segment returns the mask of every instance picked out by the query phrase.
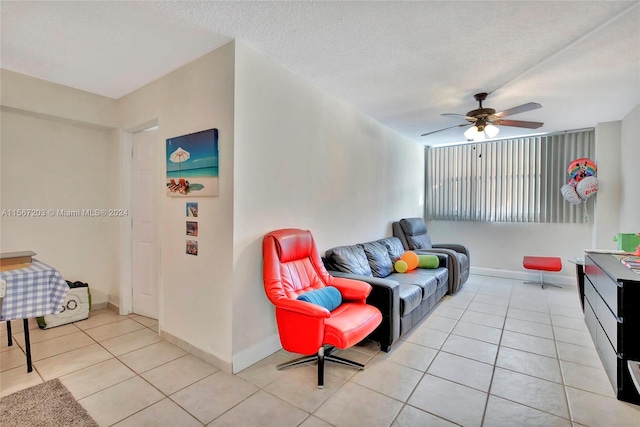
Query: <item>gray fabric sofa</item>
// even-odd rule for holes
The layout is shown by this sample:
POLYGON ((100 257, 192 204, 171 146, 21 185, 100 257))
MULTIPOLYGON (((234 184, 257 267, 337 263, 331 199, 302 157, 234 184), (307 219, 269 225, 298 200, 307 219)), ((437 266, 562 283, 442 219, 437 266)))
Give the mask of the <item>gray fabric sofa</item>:
POLYGON ((458 291, 467 280, 470 273, 470 254, 468 248, 464 245, 452 243, 447 243, 433 244, 430 237, 427 233, 426 224, 422 218, 405 218, 397 222, 393 222, 392 227, 393 235, 400 239, 405 249, 414 251, 417 253, 439 253, 448 255, 449 279, 449 293, 452 294, 458 291))
POLYGON ((372 285, 372 291, 367 299, 367 303, 375 306, 382 312, 383 321, 370 337, 379 342, 383 351, 388 352, 395 341, 421 320, 448 291, 449 282, 448 257, 443 254, 437 254, 440 263, 438 268, 432 269, 418 268, 406 273, 398 273, 394 271, 393 264, 405 251, 401 241, 396 236, 375 241, 348 246, 335 247, 326 251, 323 260, 329 273, 337 277, 346 277, 364 281, 372 285))

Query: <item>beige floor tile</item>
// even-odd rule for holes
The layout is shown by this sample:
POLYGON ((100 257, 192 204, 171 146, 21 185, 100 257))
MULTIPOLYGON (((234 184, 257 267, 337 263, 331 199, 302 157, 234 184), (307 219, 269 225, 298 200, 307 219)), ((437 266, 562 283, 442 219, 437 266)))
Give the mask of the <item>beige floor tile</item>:
POLYGON ((42 383, 43 381, 38 372, 35 370, 28 374, 25 366, 20 366, 0 373, 0 397, 2 397, 20 390, 42 383))
POLYGON ((99 342, 107 340, 128 333, 145 328, 144 326, 130 319, 123 320, 84 330, 86 334, 87 334, 95 340, 99 342))
POLYGON ((376 358, 374 363, 372 363, 364 370, 357 373, 351 380, 351 381, 400 401, 406 401, 413 390, 418 383, 422 376, 423 372, 392 362, 376 358))
POLYGON ((147 346, 162 341, 158 334, 146 328, 144 328, 139 330, 102 341, 101 345, 114 355, 119 356, 124 354, 147 346))
POLYGON ((301 423, 299 427, 332 427, 331 425, 324 421, 319 419, 319 418, 313 416, 309 416, 303 423, 301 423))
POLYGON ((453 334, 462 336, 487 342, 494 344, 499 344, 502 331, 501 329, 494 328, 481 325, 478 325, 462 321, 460 320, 452 332, 453 334))
POLYGON ((121 316, 114 312, 110 310, 105 309, 103 310, 94 311, 90 312, 89 318, 75 323, 77 327, 83 330, 100 326, 115 322, 124 320, 128 318, 128 316, 121 316))
POLYGON ((418 426, 441 427, 453 427, 457 425, 455 424, 431 414, 408 405, 405 405, 393 423, 391 427, 414 427, 418 426))
POLYGON ((360 352, 365 354, 371 357, 375 356, 380 350, 380 344, 376 341, 370 339, 366 339, 351 347, 352 350, 360 352))
MULTIPOLYGON (((22 334, 23 330, 24 324, 23 320, 19 319, 20 320, 12 320, 11 323, 12 335, 16 335, 18 333, 22 334)), ((30 331, 31 330, 39 328, 36 318, 30 318, 28 321, 30 331)), ((4 337, 7 336, 7 331, 6 322, 1 322, 0 331, 0 336, 4 337)))
POLYGON ((403 406, 401 402, 392 399, 388 397, 370 390, 352 382, 348 382, 319 408, 313 415, 333 425, 340 426, 353 426, 357 425, 368 426, 387 426, 391 424, 403 406))
POLYGON ((441 349, 443 351, 493 365, 495 362, 498 350, 498 346, 494 344, 457 335, 451 334, 447 339, 441 349))
POLYGON ((96 343, 91 345, 70 351, 35 362, 33 364, 45 381, 62 376, 99 363, 107 360, 113 357, 113 356, 96 343))
POLYGON ((154 319, 147 317, 138 315, 138 316, 131 317, 132 319, 141 324, 147 327, 152 327, 158 325, 158 319, 154 319))
POLYGON ((388 353, 380 352, 376 357, 406 366, 418 370, 422 372, 426 371, 428 367, 437 354, 437 350, 407 341, 400 341, 393 345, 391 352, 388 353))
POLYGON ((556 348, 556 344, 554 340, 534 336, 505 330, 502 335, 502 339, 500 343, 501 346, 538 354, 549 357, 557 357, 556 348))
POLYGON ((517 298, 511 297, 509 308, 519 309, 544 313, 549 313, 549 308, 545 300, 537 301, 528 297, 517 298))
POLYGON ((612 398, 580 390, 570 387, 566 387, 567 397, 572 416, 572 420, 578 423, 589 426, 638 427, 640 420, 640 406, 631 404, 612 398))
POLYGON ((596 368, 603 368, 602 362, 595 348, 591 347, 586 347, 558 341, 556 343, 559 359, 596 368))
POLYGON ((570 308, 563 306, 553 305, 549 305, 549 310, 551 314, 553 314, 580 319, 584 319, 584 314, 580 307, 576 306, 575 308, 570 308))
POLYGON ((208 423, 235 406, 259 390, 259 388, 240 378, 219 371, 179 391, 171 396, 171 399, 203 423, 208 423))
POLYGON ((594 348, 594 344, 590 334, 586 331, 579 331, 577 330, 558 327, 553 327, 554 332, 556 341, 558 341, 594 348))
POLYGON ((515 319, 544 324, 551 325, 551 319, 549 314, 544 312, 527 310, 516 308, 510 307, 507 313, 507 317, 515 319))
POLYGON ((493 304, 489 304, 478 302, 474 300, 468 307, 467 311, 471 310, 472 311, 488 314, 491 314, 501 316, 506 316, 507 310, 507 306, 498 306, 493 304))
POLYGON ((6 371, 17 367, 24 366, 26 372, 26 356, 22 349, 14 344, 15 348, 2 353, 0 357, 0 372, 6 371))
MULTIPOLYGON (((497 297, 503 299, 508 299, 512 291, 512 287, 510 285, 500 286, 496 286, 496 284, 484 284, 478 288, 477 294, 481 295, 485 295, 497 297)), ((495 302, 492 303, 495 304, 495 302)))
POLYGON ((427 374, 423 378, 417 386, 408 403, 411 405, 458 424, 471 427, 476 426, 480 426, 487 398, 487 394, 483 392, 427 374))
POLYGON ((232 409, 213 421, 207 426, 227 426, 231 427, 240 426, 251 426, 255 425, 279 427, 292 426, 297 426, 309 415, 303 411, 264 391, 259 391, 232 409))
MULTIPOLYGON (((31 345, 55 338, 80 332, 80 329, 75 326, 75 324, 68 324, 44 330, 37 328, 29 330, 29 338, 31 345)), ((23 331, 16 334, 14 331, 14 341, 18 342, 24 349, 25 343, 23 331)))
MULTIPOLYGON (((507 297, 488 294, 484 293, 484 289, 481 289, 478 294, 474 297, 473 301, 486 304, 497 305, 503 307, 507 307, 509 304, 509 300, 508 296, 507 297)), ((507 295, 511 292, 512 291, 508 290, 507 295)))
POLYGON ((609 397, 616 398, 615 393, 604 368, 596 368, 564 361, 560 361, 565 385, 582 390, 600 394, 609 397))
POLYGON ((505 320, 505 316, 500 316, 467 310, 461 318, 460 320, 465 322, 470 323, 497 328, 502 328, 504 324, 505 320))
POLYGON ((170 395, 218 371, 218 369, 198 358, 188 354, 158 367, 145 372, 140 375, 165 394, 170 395))
POLYGON ((32 360, 37 361, 69 351, 95 344, 95 341, 80 330, 76 329, 78 332, 66 335, 32 344, 31 348, 32 360))
POLYGON ((587 328, 583 318, 576 318, 552 314, 551 316, 554 327, 560 327, 569 329, 573 329, 581 331, 587 331, 587 328))
POLYGON ((488 392, 493 372, 493 365, 487 364, 455 355, 440 351, 427 371, 428 374, 461 384, 484 392, 488 392))
MULTIPOLYGON (((8 344, 7 336, 5 335, 0 338, 0 352, 11 350, 16 348, 16 344, 14 341, 11 347, 8 344)), ((12 340, 13 338, 13 333, 12 335, 12 340)))
POLYGON ((569 414, 563 387, 562 385, 552 382, 496 367, 491 388, 491 394, 546 412, 550 413, 563 418, 569 418, 569 414))
POLYGON ((434 314, 442 317, 446 317, 451 319, 458 320, 462 316, 465 311, 464 309, 440 305, 434 310, 434 314))
POLYGON ((443 302, 441 304, 446 307, 455 308, 464 310, 468 307, 471 302, 472 297, 468 299, 466 298, 454 298, 451 296, 449 296, 444 298, 443 302))
POLYGON ((457 322, 457 320, 452 319, 434 314, 430 314, 422 323, 420 326, 421 327, 427 326, 426 327, 448 333, 452 330, 457 322))
POLYGON ((562 376, 558 359, 535 354, 501 346, 498 355, 496 365, 500 367, 561 384, 562 384, 562 376))
POLYGON ((105 389, 135 376, 135 373, 118 360, 114 358, 108 360, 60 377, 60 380, 74 396, 78 400, 105 389))
POLYGON ((162 341, 146 347, 124 354, 118 358, 137 373, 142 373, 183 356, 187 354, 187 352, 176 346, 164 341, 162 341))
POLYGON ((324 389, 319 389, 317 384, 318 378, 316 366, 302 366, 292 367, 288 369, 286 374, 263 389, 291 404, 298 408, 310 413, 314 411, 341 387, 345 383, 344 379, 325 373, 324 378, 324 389))
POLYGON ((237 376, 244 379, 261 388, 266 386, 284 375, 286 370, 277 370, 277 366, 290 360, 287 356, 282 355, 280 352, 276 352, 238 373, 237 376))
POLYGON ((203 426, 200 422, 168 398, 166 398, 136 413, 114 425, 116 427, 194 427, 203 426))
POLYGON ((428 347, 435 349, 439 349, 447 338, 448 333, 440 331, 426 327, 418 327, 411 331, 402 338, 406 341, 410 342, 428 347))
POLYGON ((523 426, 556 427, 571 427, 571 422, 567 419, 562 418, 507 400, 491 395, 489 398, 483 424, 484 427, 523 426))
POLYGON ((79 400, 80 403, 100 426, 110 426, 119 421, 161 400, 164 396, 140 377, 137 376, 79 400))
POLYGON ((543 324, 515 319, 511 318, 507 318, 505 324, 504 329, 525 334, 536 336, 549 339, 553 339, 554 337, 552 326, 543 324))

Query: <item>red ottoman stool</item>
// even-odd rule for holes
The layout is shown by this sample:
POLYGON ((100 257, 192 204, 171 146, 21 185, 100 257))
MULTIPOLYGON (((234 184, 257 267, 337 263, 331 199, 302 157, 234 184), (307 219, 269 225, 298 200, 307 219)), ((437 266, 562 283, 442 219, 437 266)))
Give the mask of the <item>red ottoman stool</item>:
POLYGON ((562 268, 561 258, 555 257, 545 257, 525 256, 523 259, 523 267, 530 270, 538 270, 540 274, 540 281, 532 281, 522 282, 525 284, 535 284, 539 285, 544 289, 544 285, 558 287, 562 287, 561 285, 549 283, 544 281, 543 272, 546 271, 559 272, 562 268))

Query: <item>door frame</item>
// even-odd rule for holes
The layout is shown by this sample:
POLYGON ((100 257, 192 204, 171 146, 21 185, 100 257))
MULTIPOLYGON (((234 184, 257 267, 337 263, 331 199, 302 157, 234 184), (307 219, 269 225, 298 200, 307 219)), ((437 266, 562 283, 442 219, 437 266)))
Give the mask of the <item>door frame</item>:
MULTIPOLYGON (((125 315, 133 313, 133 214, 132 191, 131 186, 133 175, 133 134, 155 126, 160 126, 160 120, 158 116, 153 117, 136 125, 126 126, 120 131, 119 146, 120 169, 119 174, 119 208, 128 210, 131 214, 119 222, 119 234, 120 242, 119 249, 119 315, 125 315)), ((162 245, 160 230, 160 224, 162 220, 162 199, 159 192, 157 200, 156 236, 158 237, 157 257, 158 303, 158 320, 162 319, 162 271, 161 267, 162 245)), ((161 172, 156 169, 157 177, 161 172)))

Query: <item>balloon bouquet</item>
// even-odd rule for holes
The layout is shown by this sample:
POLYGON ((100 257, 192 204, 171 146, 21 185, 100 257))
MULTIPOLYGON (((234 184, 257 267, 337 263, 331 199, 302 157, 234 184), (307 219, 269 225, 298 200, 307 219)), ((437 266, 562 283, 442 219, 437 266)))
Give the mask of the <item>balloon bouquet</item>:
POLYGON ((583 203, 585 219, 589 223, 589 218, 586 206, 587 199, 598 191, 598 181, 595 175, 597 171, 597 167, 591 159, 585 158, 581 158, 571 161, 567 168, 567 172, 570 177, 569 182, 561 187, 561 192, 565 200, 574 205, 583 203))

